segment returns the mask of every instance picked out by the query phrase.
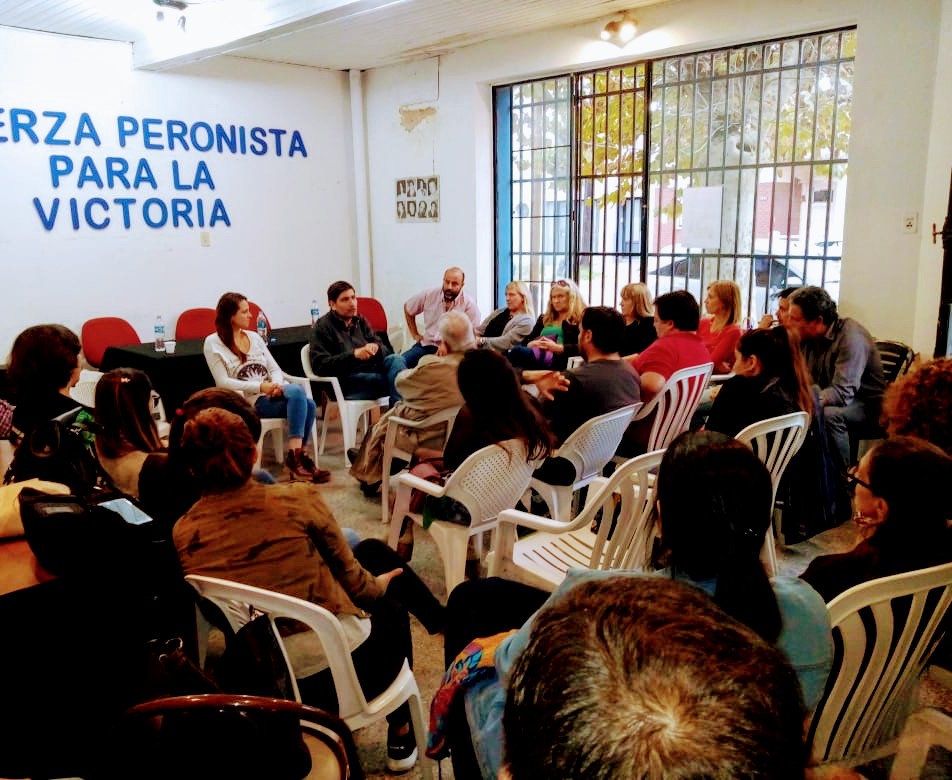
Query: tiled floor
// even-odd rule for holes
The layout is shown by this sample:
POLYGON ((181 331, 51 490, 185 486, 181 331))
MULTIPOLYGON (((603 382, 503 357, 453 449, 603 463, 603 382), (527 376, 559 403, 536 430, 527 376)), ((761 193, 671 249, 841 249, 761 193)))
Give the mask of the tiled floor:
MULTIPOLYGON (((365 538, 386 538, 389 527, 380 523, 380 498, 365 498, 345 470, 339 431, 334 426, 329 434, 326 453, 320 459, 320 466, 333 472, 333 480, 322 488, 323 496, 342 526, 354 528, 365 538)), ((427 716, 429 704, 443 674, 442 636, 429 636, 415 619, 411 619, 415 658, 414 668, 427 716)), ((850 549, 857 541, 851 522, 804 542, 785 548, 778 563, 783 574, 798 575, 817 554, 850 549)), ((390 777, 385 768, 386 722, 382 722, 361 730, 355 735, 362 765, 369 779, 390 777)), ((428 534, 418 533, 416 540, 412 565, 442 602, 446 597, 441 562, 428 534)), ((921 778, 952 778, 952 753, 934 747, 921 778)), ((930 678, 923 687, 921 698, 927 705, 944 707, 952 713, 952 689, 930 678)), ((887 779, 890 759, 862 769, 862 776, 874 780, 887 779)), ((442 778, 449 780, 453 777, 450 761, 443 761, 442 778)), ((416 778, 423 777, 418 766, 403 777, 416 778)))

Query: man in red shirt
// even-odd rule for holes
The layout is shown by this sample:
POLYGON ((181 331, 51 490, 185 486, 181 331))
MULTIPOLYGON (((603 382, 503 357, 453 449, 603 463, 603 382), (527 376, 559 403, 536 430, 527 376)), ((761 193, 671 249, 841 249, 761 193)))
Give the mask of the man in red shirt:
MULTIPOLYGON (((641 353, 624 357, 632 365, 640 376, 641 388, 641 399, 645 402, 650 401, 664 386, 668 378, 678 370, 711 362, 710 352, 696 333, 700 318, 699 306, 692 294, 683 289, 660 295, 655 301, 654 323, 658 338, 641 353)), ((645 452, 654 416, 635 421, 628 429, 618 453, 628 458, 645 452)))
POLYGON ((700 318, 699 306, 694 297, 688 291, 680 290, 660 295, 655 301, 654 323, 658 339, 642 352, 625 357, 641 376, 641 400, 649 400, 661 390, 669 377, 679 369, 711 362, 710 354, 696 333, 700 318))

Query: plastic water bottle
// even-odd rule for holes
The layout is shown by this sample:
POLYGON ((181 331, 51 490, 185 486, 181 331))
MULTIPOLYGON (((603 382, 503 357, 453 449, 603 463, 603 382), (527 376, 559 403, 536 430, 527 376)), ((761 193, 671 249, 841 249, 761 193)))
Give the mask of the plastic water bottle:
POLYGON ((310 311, 311 321, 311 325, 314 326, 317 322, 320 317, 320 311, 317 300, 313 299, 311 303, 310 311))
POLYGON ((154 348, 156 352, 165 352, 165 327, 163 319, 161 315, 157 315, 155 320, 154 329, 154 348))
POLYGON ((263 312, 259 310, 256 325, 257 332, 261 339, 267 343, 268 337, 268 326, 267 321, 263 312))

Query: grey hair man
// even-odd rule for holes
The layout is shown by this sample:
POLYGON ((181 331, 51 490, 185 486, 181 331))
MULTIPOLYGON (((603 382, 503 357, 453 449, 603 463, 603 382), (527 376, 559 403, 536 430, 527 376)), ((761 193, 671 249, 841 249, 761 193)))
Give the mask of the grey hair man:
POLYGON ((797 290, 790 296, 790 304, 785 326, 799 336, 803 354, 814 383, 818 386, 826 433, 839 469, 843 474, 851 464, 850 434, 868 425, 875 426, 879 418, 885 385, 880 355, 869 332, 856 320, 838 315, 837 306, 825 289, 808 285, 797 290))
MULTIPOLYGON (((447 409, 463 405, 457 382, 457 369, 465 351, 475 348, 475 337, 472 322, 463 312, 453 310, 443 315, 438 325, 439 335, 447 351, 446 355, 424 355, 416 367, 402 371, 396 378, 396 387, 403 399, 389 412, 383 415, 359 447, 347 453, 352 463, 350 474, 358 480, 365 495, 374 495, 381 484, 385 441, 389 418, 395 416, 419 421, 447 409)), ((434 429, 408 431, 400 428, 397 444, 403 451, 412 451, 419 447, 441 449, 444 424, 434 429)))
POLYGON ((618 576, 582 582, 535 616, 530 641, 513 668, 504 714, 505 766, 499 777, 520 780, 543 777, 549 780, 635 778, 739 777, 802 780, 807 756, 802 731, 803 707, 797 677, 779 650, 724 612, 699 590, 667 578, 618 576))

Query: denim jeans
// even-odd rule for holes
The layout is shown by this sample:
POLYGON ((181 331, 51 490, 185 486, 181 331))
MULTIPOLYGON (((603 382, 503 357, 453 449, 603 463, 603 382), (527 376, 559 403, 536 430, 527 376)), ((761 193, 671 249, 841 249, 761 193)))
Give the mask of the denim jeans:
POLYGON ((370 400, 389 395, 392 404, 401 398, 395 387, 396 376, 407 367, 402 355, 392 354, 383 359, 382 365, 375 371, 357 372, 339 378, 345 398, 359 400, 370 400))
POLYGON ((435 345, 424 346, 420 341, 413 343, 413 346, 402 354, 404 360, 407 368, 415 368, 420 360, 423 356, 436 354, 439 348, 435 345))
POLYGON ((260 396, 255 403, 255 409, 261 418, 286 418, 288 422, 289 437, 306 439, 313 426, 316 418, 316 406, 314 401, 306 396, 305 390, 301 385, 293 384, 282 385, 283 395, 278 397, 260 396))

